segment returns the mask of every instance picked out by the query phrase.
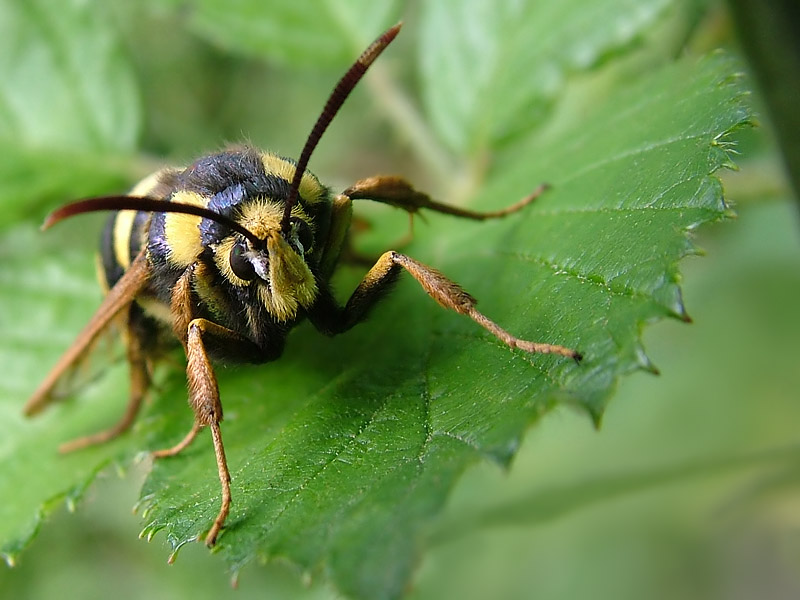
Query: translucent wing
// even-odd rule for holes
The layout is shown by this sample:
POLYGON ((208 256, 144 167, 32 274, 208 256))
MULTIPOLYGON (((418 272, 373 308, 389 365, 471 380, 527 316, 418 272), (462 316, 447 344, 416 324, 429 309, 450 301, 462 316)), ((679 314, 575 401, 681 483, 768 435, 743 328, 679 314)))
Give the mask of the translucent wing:
POLYGON ((101 335, 113 322, 118 315, 131 304, 149 280, 149 270, 145 255, 144 249, 132 263, 120 280, 112 287, 101 305, 73 343, 62 356, 24 406, 24 413, 29 416, 40 412, 57 397, 56 392, 60 382, 69 378, 97 342, 101 335))

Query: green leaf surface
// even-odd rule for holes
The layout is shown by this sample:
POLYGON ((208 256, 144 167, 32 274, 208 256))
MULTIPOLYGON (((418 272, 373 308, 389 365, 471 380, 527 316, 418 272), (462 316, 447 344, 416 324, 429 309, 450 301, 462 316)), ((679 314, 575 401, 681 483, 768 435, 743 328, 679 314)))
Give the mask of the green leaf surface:
MULTIPOLYGON (((194 31, 221 46, 237 52, 266 58, 289 65, 315 66, 344 65, 350 62, 376 37, 376 33, 389 26, 399 13, 400 2, 396 0, 377 2, 369 0, 311 0, 304 2, 289 0, 272 0, 267 10, 261 0, 198 0, 191 4, 187 11, 189 25, 194 31)), ((154 5, 185 10, 182 0, 151 0, 154 5)))
MULTIPOLYGON (((37 532, 42 520, 62 504, 74 505, 98 472, 119 454, 117 444, 90 449, 85 453, 59 456, 57 448, 61 442, 79 435, 87 426, 100 428, 117 417, 117 407, 101 400, 90 415, 68 406, 60 406, 36 420, 30 421, 23 418, 20 404, 33 390, 48 368, 70 343, 81 323, 87 321, 100 298, 85 241, 76 227, 72 236, 43 237, 30 225, 13 229, 0 240, 0 261, 4 265, 0 273, 0 331, 4 340, 0 354, 5 375, 2 379, 1 402, 3 433, 0 445, 0 488, 3 500, 0 507, 0 548, 7 561, 13 563, 21 550, 37 532), (58 264, 53 262, 52 256, 59 256, 58 264)), ((126 384, 123 369, 116 368, 103 375, 96 386, 89 386, 85 391, 89 397, 115 396, 126 384)))
MULTIPOLYGON (((509 349, 467 319, 440 309, 407 277, 366 322, 340 338, 325 339, 305 323, 292 333, 285 355, 278 362, 258 367, 218 367, 225 416, 223 431, 233 482, 233 512, 215 550, 233 572, 256 560, 281 560, 332 580, 340 591, 354 598, 398 598, 406 590, 429 528, 463 469, 484 457, 506 465, 514 455, 524 431, 559 402, 581 407, 598 421, 620 375, 650 367, 638 337, 644 324, 665 317, 685 318, 678 285, 677 260, 694 251, 688 232, 727 213, 714 172, 729 163, 730 132, 749 118, 733 63, 720 55, 699 61, 689 57, 603 95, 579 121, 548 136, 546 144, 528 132, 507 149, 471 201, 475 208, 489 209, 511 204, 545 179, 554 187, 532 207, 498 222, 468 223, 432 214, 416 224, 414 242, 403 251, 442 270, 479 299, 480 309, 519 337, 576 347, 586 355, 581 366, 563 357, 526 355, 509 349)), ((90 223, 76 220, 43 237, 28 222, 17 226, 0 239, 0 361, 14 376, 0 379, 0 409, 3 413, 0 453, 0 551, 13 563, 51 510, 79 498, 99 470, 113 463, 125 469, 139 452, 175 444, 192 426, 181 368, 167 364, 158 371, 152 400, 130 434, 106 445, 62 457, 55 452, 59 443, 110 424, 121 414, 126 398, 125 368, 115 362, 105 374, 86 373, 78 402, 59 405, 32 422, 23 421, 19 407, 100 302, 92 278, 90 223)), ((148 536, 162 532, 175 551, 207 529, 219 508, 219 484, 207 432, 180 456, 155 463, 144 485, 140 509, 148 536)), ((354 288, 363 272, 347 267, 334 279, 341 299, 354 288)), ((516 52, 507 67, 513 73, 528 57, 516 52)))
POLYGON ((134 151, 141 125, 140 109, 136 83, 130 62, 117 38, 114 26, 102 3, 97 1, 5 0, 0 5, 0 152, 4 157, 0 164, 0 204, 4 217, 1 228, 30 213, 33 206, 51 199, 92 194, 123 182, 130 166, 114 158, 134 151))

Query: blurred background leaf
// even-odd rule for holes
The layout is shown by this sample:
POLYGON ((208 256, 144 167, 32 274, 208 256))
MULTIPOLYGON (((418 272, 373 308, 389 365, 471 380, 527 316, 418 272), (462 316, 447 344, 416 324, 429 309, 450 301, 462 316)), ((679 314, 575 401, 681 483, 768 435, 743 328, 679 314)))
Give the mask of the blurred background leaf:
POLYGON ((529 4, 512 0, 496 2, 446 0, 425 3, 421 31, 420 65, 423 97, 433 125, 442 139, 460 156, 479 155, 497 147, 498 142, 523 135, 543 121, 548 108, 561 91, 572 72, 589 70, 611 55, 622 52, 653 27, 671 3, 667 0, 607 0, 590 3, 581 0, 541 3, 533 11, 529 4))
POLYGON ((369 0, 312 0, 301 3, 290 0, 271 1, 267 9, 260 0, 237 0, 225 2, 218 0, 201 0, 192 4, 179 0, 151 0, 153 5, 165 9, 176 9, 183 12, 188 26, 202 36, 221 46, 236 52, 258 56, 291 65, 320 67, 327 66, 344 68, 376 37, 372 34, 386 28, 387 24, 397 20, 401 12, 402 1, 394 0, 373 3, 369 0))
MULTIPOLYGON (((748 156, 738 177, 729 179, 728 190, 744 189, 740 220, 702 239, 712 257, 689 264, 686 299, 696 326, 660 325, 647 333, 648 349, 665 375, 657 381, 640 375, 625 382, 598 435, 582 416, 563 408, 527 437, 509 475, 484 463, 469 470, 431 534, 434 550, 426 554, 412 594, 419 597, 640 597, 663 591, 663 597, 730 597, 730 589, 769 591, 768 597, 795 597, 797 588, 792 546, 795 449, 793 346, 799 332, 792 300, 798 290, 798 251, 793 219, 780 201, 786 194, 771 144, 762 133, 743 136, 748 156), (764 204, 765 187, 774 198, 764 204)), ((475 105, 438 118, 426 94, 438 83, 425 74, 424 61, 437 58, 428 19, 439 19, 443 46, 465 44, 462 32, 479 26, 454 3, 447 8, 465 22, 442 20, 441 6, 409 10, 404 37, 420 39, 421 78, 408 80, 408 60, 386 57, 411 87, 416 83, 434 128, 448 148, 419 148, 421 137, 406 133, 415 102, 369 83, 371 97, 355 95, 315 157, 314 169, 335 187, 381 169, 410 173, 448 198, 470 196, 478 206, 500 205, 527 192, 532 176, 524 157, 537 153, 532 177, 547 178, 558 186, 530 216, 530 223, 582 196, 569 190, 574 165, 590 165, 623 149, 624 133, 651 123, 645 116, 627 129, 618 110, 604 114, 599 98, 668 64, 681 50, 699 52, 731 39, 724 9, 699 2, 648 3, 641 14, 619 1, 619 19, 603 20, 588 62, 556 61, 563 77, 551 97, 519 86, 542 117, 518 121, 534 138, 506 130, 514 119, 479 112, 491 97, 491 82, 510 82, 488 55, 488 85, 475 105), (631 32, 616 32, 607 23, 633 24, 631 32), (383 114, 402 134, 390 136, 383 114), (453 165, 453 182, 440 178, 453 165), (462 135, 448 121, 467 127, 462 135)), ((155 14, 115 2, 102 23, 120 42, 139 76, 145 116, 141 149, 182 159, 245 134, 256 143, 293 155, 339 68, 374 32, 341 28, 324 47, 331 68, 319 76, 327 58, 315 58, 308 42, 288 51, 296 60, 255 45, 258 34, 235 29, 255 21, 230 8, 229 39, 214 36, 214 4, 181 4, 178 10, 152 2, 155 14), (267 57, 284 65, 313 64, 314 71, 263 65, 247 57, 267 57), (186 33, 188 28, 219 47, 186 33)), ((179 368, 163 380, 158 399, 132 435, 84 456, 53 461, 58 442, 103 426, 119 412, 118 390, 126 388, 124 369, 116 367, 81 392, 80 406, 60 406, 35 422, 21 424, 17 407, 92 310, 96 292, 87 255, 89 223, 66 224, 56 238, 35 235, 29 220, 1 240, 4 362, 16 376, 3 382, 5 423, 27 436, 28 446, 18 446, 1 488, 19 493, 21 479, 44 481, 53 489, 41 516, 82 495, 95 470, 110 460, 127 465, 138 449, 156 445, 189 425, 179 368), (26 348, 35 348, 36 365, 24 359, 26 348), (51 332, 46 343, 28 332, 51 332)), ((68 519, 56 517, 14 570, 0 573, 0 588, 17 597, 48 597, 67 588, 102 598, 108 589, 96 581, 97 564, 130 584, 132 597, 223 596, 230 592, 217 562, 195 544, 185 547, 172 570, 161 566, 162 554, 131 540, 138 530, 136 518, 120 522, 120 507, 135 501, 135 488, 105 481, 92 493, 100 499, 68 519), (64 547, 74 548, 75 562, 65 561, 64 547)), ((473 261, 446 220, 435 218, 419 229, 413 252, 454 274, 517 330, 545 332, 557 320, 544 305, 533 330, 513 297, 493 297, 490 284, 469 275, 473 261)), ((253 408, 253 384, 261 390, 276 385, 274 364, 257 381, 247 369, 224 373, 230 429, 246 425, 267 444, 282 423, 302 423, 297 406, 271 394, 253 408), (242 423, 254 408, 269 414, 269 420, 242 423)), ((393 331, 379 315, 366 329, 319 347, 319 336, 305 329, 292 338, 296 362, 314 354, 313 379, 292 368, 281 369, 282 387, 312 390, 318 375, 338 370, 337 355, 393 331)), ((159 465, 148 490, 167 485, 164 498, 196 499, 200 510, 214 510, 215 485, 207 477, 208 456, 198 447, 196 460, 159 465), (209 489, 198 486, 187 466, 200 472, 209 489)), ((238 595, 329 596, 325 582, 304 590, 290 567, 245 568, 238 595)), ((471 328, 432 306, 409 284, 399 289, 395 307, 418 305, 423 328, 461 336, 471 328)), ((584 203, 615 189, 632 191, 617 198, 619 206, 661 183, 636 177, 654 173, 630 168, 583 194, 584 203)), ((48 185, 55 196, 30 195, 39 206, 115 184, 99 175, 89 182, 82 176, 48 185)), ((2 526, 7 531, 35 530, 38 522, 20 494, 16 503, 3 502, 2 526)), ((664 93, 683 82, 697 59, 691 58, 638 84, 643 97, 660 82, 664 93)), ((507 432, 487 431, 482 440, 497 458, 507 459, 517 447, 525 419, 507 432), (492 445, 492 440, 516 440, 512 446, 492 445)), ((398 216, 374 210, 366 247, 382 242, 398 216)), ((672 274, 663 284, 654 314, 680 313, 672 274)), ((356 567, 345 543, 322 569, 334 575, 356 567)), ((314 542, 294 546, 291 536, 275 536, 271 553, 296 557, 314 542)), ((242 463, 242 469, 279 468, 293 456, 271 456, 267 446, 263 457, 242 463)), ((319 420, 341 406, 319 397, 304 410, 319 420)), ((412 551, 398 561, 391 585, 401 583, 418 559, 412 551)), ((143 153, 123 163, 122 173, 138 173, 150 159, 143 153)), ((192 529, 173 520, 170 544, 179 544, 192 529)), ((52 169, 33 162, 28 179, 47 179, 52 169)), ((442 370, 465 360, 437 349, 442 370)), ((629 365, 645 364, 635 343, 626 347, 629 365)), ((369 405, 330 415, 340 424, 369 405)), ((598 417, 608 395, 601 392, 590 405, 598 417)), ((417 408, 397 401, 391 407, 393 417, 417 408)), ((450 485, 463 465, 456 464, 438 484, 450 485)), ((718 214, 699 216, 686 206, 682 224, 718 214)), ((681 181, 698 183, 706 173, 687 171, 681 181)), ((353 24, 355 11, 342 10, 337 23, 353 24)), ((257 498, 261 489, 240 489, 243 498, 257 498)), ((340 287, 348 290, 357 274, 345 274, 340 287)), ((510 235, 502 226, 489 231, 488 238, 510 235)), ((47 156, 63 166, 56 143, 47 156)), ((397 350, 413 350, 414 341, 399 341, 397 350)), ((395 545, 411 531, 395 528, 395 545)), ((569 231, 564 236, 552 250, 569 246, 569 231)), ((376 23, 398 15, 376 11, 376 23)), ((638 281, 634 273, 619 273, 620 281, 638 281)), ((2 547, 15 558, 21 548, 2 547)), ((510 96, 510 111, 523 100, 510 96)), ((510 35, 506 50, 519 47, 510 35)))
POLYGON ((0 206, 3 212, 0 228, 8 226, 22 216, 30 216, 41 203, 62 198, 67 194, 91 195, 127 183, 134 172, 130 165, 130 153, 135 151, 141 126, 140 101, 135 77, 128 55, 120 43, 105 7, 92 2, 39 0, 20 2, 8 1, 0 3, 0 149, 4 158, 0 163, 0 206))

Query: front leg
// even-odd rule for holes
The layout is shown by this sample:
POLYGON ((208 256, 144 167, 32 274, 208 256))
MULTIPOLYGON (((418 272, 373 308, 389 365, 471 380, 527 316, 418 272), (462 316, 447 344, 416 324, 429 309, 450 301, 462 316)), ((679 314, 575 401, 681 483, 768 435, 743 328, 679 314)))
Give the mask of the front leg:
POLYGON ((195 414, 195 423, 189 435, 187 444, 202 426, 208 426, 211 430, 222 493, 220 510, 205 539, 206 546, 214 546, 217 537, 229 514, 231 503, 230 477, 219 422, 224 418, 217 381, 206 351, 203 339, 204 334, 210 333, 215 336, 227 336, 230 331, 205 319, 194 319, 189 324, 186 344, 187 364, 187 377, 189 392, 189 402, 195 414))
POLYGON ((469 317, 511 348, 517 348, 532 353, 550 353, 559 354, 580 361, 582 356, 579 352, 559 345, 527 341, 513 336, 476 309, 476 300, 456 283, 449 279, 440 272, 406 255, 393 251, 388 251, 382 255, 361 282, 343 308, 339 307, 329 292, 321 293, 318 301, 309 311, 309 318, 320 331, 330 335, 341 333, 364 319, 380 298, 387 293, 403 269, 413 276, 428 294, 441 306, 469 317))
POLYGON ((221 487, 221 504, 220 509, 205 539, 206 546, 213 546, 229 514, 231 503, 230 473, 228 468, 220 426, 223 414, 217 381, 206 347, 207 338, 217 347, 242 346, 252 349, 258 348, 254 343, 231 330, 203 318, 193 318, 192 280, 197 266, 190 266, 178 280, 172 291, 171 307, 175 332, 183 344, 187 358, 187 379, 190 405, 194 413, 195 420, 192 429, 175 447, 152 453, 154 458, 162 458, 176 455, 191 443, 203 427, 208 426, 211 431, 221 487))

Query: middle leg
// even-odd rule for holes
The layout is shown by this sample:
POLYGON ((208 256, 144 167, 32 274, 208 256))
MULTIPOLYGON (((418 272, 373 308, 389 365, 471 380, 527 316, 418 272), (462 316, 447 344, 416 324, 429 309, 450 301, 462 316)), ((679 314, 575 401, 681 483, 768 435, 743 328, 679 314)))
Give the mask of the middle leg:
POLYGON ((508 346, 532 353, 550 353, 562 355, 580 361, 583 356, 578 352, 560 345, 524 340, 512 335, 476 309, 476 300, 460 286, 437 270, 397 251, 388 251, 382 255, 366 275, 351 296, 344 308, 339 308, 329 293, 320 296, 320 301, 309 310, 309 318, 316 327, 325 333, 333 335, 345 331, 364 319, 380 298, 387 293, 402 269, 408 272, 439 305, 470 318, 508 346))
POLYGON ((375 176, 358 181, 351 187, 344 191, 342 195, 354 200, 359 199, 367 199, 391 205, 402 209, 413 215, 422 208, 453 216, 475 220, 484 220, 504 217, 520 210, 534 201, 550 187, 546 184, 541 184, 532 192, 517 202, 507 207, 493 211, 475 211, 435 201, 428 195, 415 189, 406 179, 398 176, 375 176))

